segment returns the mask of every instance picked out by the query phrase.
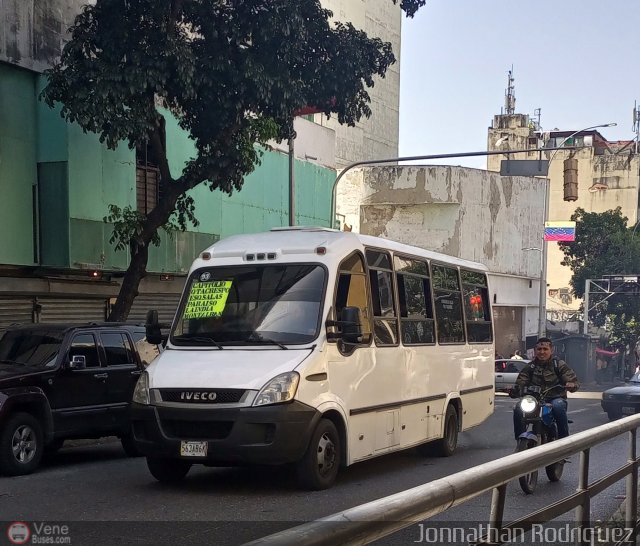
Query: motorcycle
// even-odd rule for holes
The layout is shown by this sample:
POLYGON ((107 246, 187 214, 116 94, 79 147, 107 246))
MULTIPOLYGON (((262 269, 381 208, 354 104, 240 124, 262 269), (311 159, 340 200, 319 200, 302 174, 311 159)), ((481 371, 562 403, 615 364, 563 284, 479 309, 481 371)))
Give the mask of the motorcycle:
MULTIPOLYGON (((557 388, 565 389, 564 385, 556 385, 543 391, 541 387, 532 385, 524 388, 524 392, 520 393, 521 399, 517 402, 523 415, 526 429, 517 440, 516 452, 520 452, 558 439, 557 427, 552 411, 552 404, 546 400, 548 393, 557 388)), ((529 494, 533 493, 537 484, 538 469, 519 477, 519 483, 524 493, 529 494)), ((545 466, 547 477, 552 483, 560 480, 564 469, 565 459, 545 466)))

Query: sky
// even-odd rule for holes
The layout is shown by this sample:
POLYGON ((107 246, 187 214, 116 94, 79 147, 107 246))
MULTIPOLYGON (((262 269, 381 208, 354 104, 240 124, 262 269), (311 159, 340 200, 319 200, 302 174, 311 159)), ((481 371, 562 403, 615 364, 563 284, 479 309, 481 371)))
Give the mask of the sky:
MULTIPOLYGON (((634 138, 632 114, 635 100, 640 104, 640 0, 429 0, 413 19, 404 17, 402 27, 399 153, 403 156, 482 151, 487 149, 487 129, 503 107, 508 73, 512 66, 515 80, 516 112, 533 115, 535 109, 541 108, 541 125, 544 130, 576 130, 595 125, 616 122, 618 126, 599 129, 607 140, 626 140, 634 138)), ((429 163, 485 168, 485 157, 433 161, 429 163)))

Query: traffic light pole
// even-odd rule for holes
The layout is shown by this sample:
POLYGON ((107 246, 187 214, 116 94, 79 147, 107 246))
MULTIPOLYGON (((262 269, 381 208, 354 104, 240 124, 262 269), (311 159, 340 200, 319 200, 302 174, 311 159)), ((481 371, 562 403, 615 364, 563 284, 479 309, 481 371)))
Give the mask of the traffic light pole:
MULTIPOLYGON (((539 295, 538 337, 539 338, 544 337, 546 332, 546 299, 547 277, 547 269, 548 247, 547 242, 544 237, 544 224, 543 226, 543 234, 541 246, 541 265, 539 295)), ((545 185, 544 218, 544 222, 548 221, 550 201, 551 182, 549 178, 545 178, 545 185)))
MULTIPOLYGON (((570 147, 559 146, 559 147, 525 149, 517 150, 509 150, 472 152, 413 156, 361 161, 353 163, 344 168, 337 177, 333 184, 330 217, 330 227, 335 228, 336 214, 337 187, 339 182, 346 173, 356 167, 365 166, 374 166, 407 161, 415 161, 496 155, 506 155, 508 159, 512 154, 538 152, 542 158, 542 152, 553 152, 552 159, 558 150, 575 150, 580 148, 574 146, 570 147)), ((541 262, 539 297, 538 337, 544 337, 546 329, 546 293, 547 243, 544 239, 544 224, 548 219, 551 186, 547 171, 545 181, 544 217, 542 229, 543 233, 541 245, 541 262)))

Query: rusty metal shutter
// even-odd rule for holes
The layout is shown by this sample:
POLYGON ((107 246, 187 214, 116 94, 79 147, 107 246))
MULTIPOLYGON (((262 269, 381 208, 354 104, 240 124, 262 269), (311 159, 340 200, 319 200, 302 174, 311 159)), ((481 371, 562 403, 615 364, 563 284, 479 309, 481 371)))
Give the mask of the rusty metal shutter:
POLYGON ((33 298, 24 297, 26 298, 0 298, 0 329, 5 328, 11 324, 15 323, 30 324, 33 322, 33 298))
POLYGON ((151 211, 157 205, 159 194, 159 169, 149 166, 145 167, 138 165, 136 171, 136 192, 137 210, 145 214, 151 211))
POLYGON ((87 298, 83 299, 75 298, 38 298, 38 302, 42 307, 40 315, 40 323, 70 323, 75 324, 91 322, 104 322, 106 319, 106 310, 107 300, 104 298, 87 298))
POLYGON ((170 324, 172 323, 180 298, 180 294, 164 293, 166 294, 141 294, 135 298, 134 302, 128 317, 127 322, 144 324, 146 317, 147 310, 154 309, 158 311, 159 319, 160 323, 170 324))

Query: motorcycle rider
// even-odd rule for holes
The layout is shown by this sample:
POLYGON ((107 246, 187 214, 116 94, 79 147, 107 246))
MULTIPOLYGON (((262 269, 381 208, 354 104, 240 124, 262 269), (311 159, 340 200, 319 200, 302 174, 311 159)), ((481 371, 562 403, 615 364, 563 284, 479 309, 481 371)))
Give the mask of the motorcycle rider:
MULTIPOLYGON (((556 385, 563 385, 566 389, 555 389, 546 394, 546 400, 552 402, 552 411, 557 427, 559 439, 569 436, 567 412, 567 396, 566 391, 574 392, 578 390, 579 386, 578 380, 574 370, 563 361, 553 356, 553 344, 551 339, 544 337, 540 337, 535 346, 535 358, 519 374, 515 382, 516 387, 511 393, 511 397, 519 397, 525 387, 531 385, 538 386, 544 391, 556 385)), ((513 413, 514 431, 516 441, 526 429, 523 413, 517 403, 513 413)))

